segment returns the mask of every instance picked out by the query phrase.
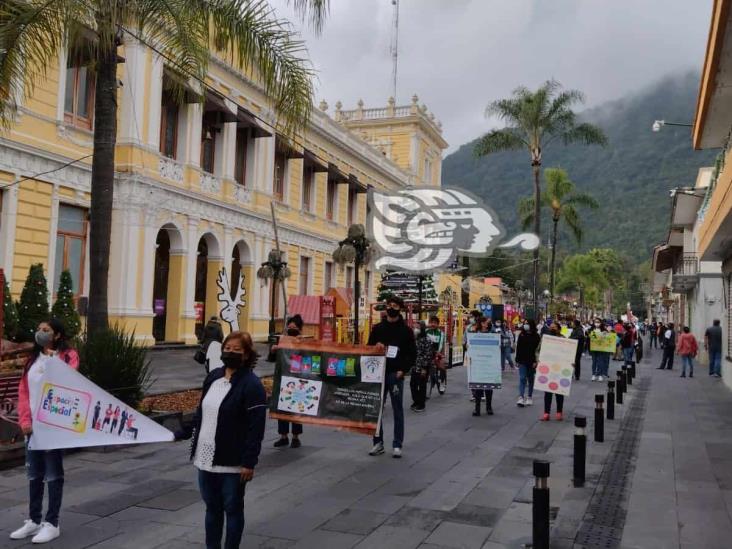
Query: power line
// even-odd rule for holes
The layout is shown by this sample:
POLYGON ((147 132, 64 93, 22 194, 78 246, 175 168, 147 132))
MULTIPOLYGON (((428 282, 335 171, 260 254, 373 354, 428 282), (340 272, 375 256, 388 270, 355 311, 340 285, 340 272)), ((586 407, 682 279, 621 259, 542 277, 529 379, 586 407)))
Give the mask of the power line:
POLYGON ((93 154, 89 154, 70 161, 58 167, 51 170, 46 171, 37 173, 29 176, 24 177, 6 185, 0 186, 0 190, 3 190, 19 184, 25 181, 29 180, 33 180, 41 176, 46 175, 57 172, 69 166, 77 163, 88 158, 93 157, 93 154))

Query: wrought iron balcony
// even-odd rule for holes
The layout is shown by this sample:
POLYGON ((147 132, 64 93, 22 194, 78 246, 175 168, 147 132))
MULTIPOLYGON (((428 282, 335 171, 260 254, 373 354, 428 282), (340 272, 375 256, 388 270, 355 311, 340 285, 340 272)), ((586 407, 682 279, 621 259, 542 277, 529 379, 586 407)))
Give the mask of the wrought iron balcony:
POLYGON ((678 260, 673 270, 672 277, 672 290, 677 293, 686 293, 695 288, 698 283, 699 260, 697 255, 693 253, 684 253, 678 260))

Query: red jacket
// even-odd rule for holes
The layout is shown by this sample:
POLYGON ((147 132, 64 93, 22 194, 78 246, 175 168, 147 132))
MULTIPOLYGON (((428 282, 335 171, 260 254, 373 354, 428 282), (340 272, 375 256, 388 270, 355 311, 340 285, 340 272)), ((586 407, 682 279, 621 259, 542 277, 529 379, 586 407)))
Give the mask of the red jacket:
POLYGON ((677 354, 684 356, 696 356, 698 349, 698 345, 696 339, 693 334, 689 333, 683 333, 679 335, 677 345, 677 354))
MULTIPOLYGON (((19 424, 21 428, 28 428, 32 427, 32 414, 29 397, 28 378, 28 373, 33 364, 31 362, 26 369, 19 383, 18 396, 18 412, 19 424)), ((76 371, 79 365, 79 356, 76 350, 71 349, 58 352, 57 357, 65 362, 76 371)))

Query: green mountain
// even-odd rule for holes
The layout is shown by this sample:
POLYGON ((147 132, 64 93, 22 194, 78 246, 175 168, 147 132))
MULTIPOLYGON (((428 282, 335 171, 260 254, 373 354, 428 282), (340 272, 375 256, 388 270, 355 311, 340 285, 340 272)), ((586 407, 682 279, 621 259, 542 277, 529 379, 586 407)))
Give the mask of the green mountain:
MULTIPOLYGON (((581 118, 599 125, 609 137, 608 147, 598 147, 551 145, 543 152, 543 167, 561 167, 566 169, 578 188, 593 195, 602 204, 598 210, 583 212, 585 236, 581 246, 577 246, 565 231, 562 237, 564 251, 582 251, 595 247, 611 247, 624 254, 635 263, 648 259, 653 246, 666 238, 670 212, 669 190, 677 186, 693 186, 699 168, 713 164, 717 151, 694 151, 691 145, 690 128, 665 126, 657 134, 650 129, 655 119, 663 119, 670 122, 688 123, 692 121, 697 98, 699 78, 698 73, 688 72, 667 77, 638 93, 581 113, 581 118)), ((527 151, 501 153, 478 159, 473 156, 474 141, 464 145, 443 161, 442 185, 463 188, 487 199, 510 235, 520 230, 516 208, 520 199, 532 194, 532 178, 527 151)), ((547 242, 549 219, 542 223, 543 242, 547 242)))

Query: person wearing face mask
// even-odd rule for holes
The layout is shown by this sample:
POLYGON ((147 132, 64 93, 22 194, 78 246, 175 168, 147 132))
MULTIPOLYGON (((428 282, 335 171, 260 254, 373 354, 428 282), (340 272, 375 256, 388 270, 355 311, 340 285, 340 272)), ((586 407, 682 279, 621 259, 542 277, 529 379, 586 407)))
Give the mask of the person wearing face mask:
POLYGON ((434 368, 435 354, 435 349, 433 343, 428 337, 426 327, 424 322, 420 321, 419 325, 414 331, 416 343, 416 361, 410 373, 410 386, 413 403, 410 409, 415 412, 423 412, 425 409, 427 382, 431 369, 434 368))
MULTIPOLYGON (((273 445, 277 448, 284 447, 299 448, 301 445, 300 436, 303 431, 303 425, 299 423, 293 423, 283 420, 278 420, 278 433, 280 437, 273 445), (292 426, 292 441, 290 442, 288 437, 290 430, 290 426, 292 426)), ((286 326, 286 334, 291 337, 297 337, 301 335, 302 330, 304 323, 301 315, 297 314, 290 318, 286 326)))
MULTIPOLYGON (((398 296, 390 296, 386 302, 387 319, 374 326, 369 336, 368 345, 376 346, 378 351, 386 354, 386 368, 385 387, 382 404, 383 407, 388 394, 392 405, 394 425, 393 452, 392 457, 401 459, 404 433, 403 396, 404 376, 414 365, 416 357, 416 345, 413 331, 408 327, 401 314, 404 307, 403 301, 398 296)), ((373 456, 384 454, 383 433, 383 417, 378 432, 373 440, 373 446, 369 454, 373 456)))
MULTIPOLYGON (((590 350, 590 353, 592 361, 592 381, 604 381, 601 374, 604 369, 604 357, 609 353, 605 353, 598 351, 594 351, 590 350)), ((592 331, 598 334, 602 334, 606 332, 606 328, 604 322, 599 319, 595 319, 593 325, 592 331)))
POLYGON ((574 339, 577 340, 577 347, 575 355, 574 368, 574 376, 575 380, 579 380, 580 378, 581 360, 585 343, 585 334, 580 321, 576 319, 574 322, 570 335, 570 339, 574 339))
POLYGON ((496 319, 494 326, 494 331, 500 334, 501 338, 501 371, 505 370, 506 362, 510 367, 512 371, 516 368, 512 357, 512 348, 514 344, 514 338, 513 333, 508 325, 501 319, 496 319))
POLYGON ((176 441, 193 438, 190 457, 198 471, 199 490, 206 507, 205 522, 206 548, 220 548, 226 522, 225 549, 240 548, 244 527, 244 504, 245 484, 253 479, 264 435, 267 404, 265 389, 252 369, 257 359, 251 336, 247 332, 233 331, 224 339, 221 359, 225 366, 212 371, 203 382, 201 398, 192 423, 175 434, 176 441))
MULTIPOLYGON (((544 413, 540 421, 550 421, 550 416, 552 401, 552 397, 556 397, 556 421, 563 421, 563 413, 564 395, 548 392, 544 392, 544 413)), ((550 325, 548 335, 557 337, 561 337, 561 329, 558 323, 555 322, 550 325)))
POLYGON ((447 383, 447 371, 444 358, 445 356, 445 334, 440 327, 440 322, 438 316, 431 316, 429 320, 429 329, 427 329, 427 336, 432 343, 435 353, 434 367, 431 368, 431 376, 430 395, 435 385, 437 386, 439 395, 443 395, 446 391, 447 383))
MULTIPOLYGON (((474 398, 475 408, 472 415, 475 416, 480 416, 481 414, 480 408, 481 404, 481 400, 485 397, 486 407, 486 415, 493 415, 492 405, 493 389, 474 389, 472 392, 474 398)), ((476 332, 483 333, 493 333, 494 331, 491 325, 491 320, 485 316, 479 319, 476 332)))
MULTIPOLYGON (((26 449, 26 463, 29 486, 29 516, 22 527, 12 532, 9 538, 18 540, 33 536, 32 540, 33 544, 46 543, 60 536, 59 515, 62 500, 64 480, 63 455, 62 450, 30 450, 26 449), (44 482, 48 490, 48 509, 43 522, 42 517, 44 482)), ((40 323, 35 334, 35 346, 25 366, 18 390, 18 413, 19 423, 27 442, 33 431, 32 408, 39 398, 38 394, 40 379, 44 374, 46 365, 51 358, 57 357, 74 369, 79 369, 79 354, 68 344, 64 325, 57 319, 51 319, 45 322, 40 323)))
POLYGON ((519 396, 516 404, 520 407, 529 406, 533 404, 533 391, 537 360, 537 352, 540 342, 540 337, 534 320, 529 319, 523 322, 522 330, 517 339, 516 348, 516 362, 519 367, 519 373, 520 377, 519 386, 519 396), (528 397, 524 397, 528 386, 528 397))

